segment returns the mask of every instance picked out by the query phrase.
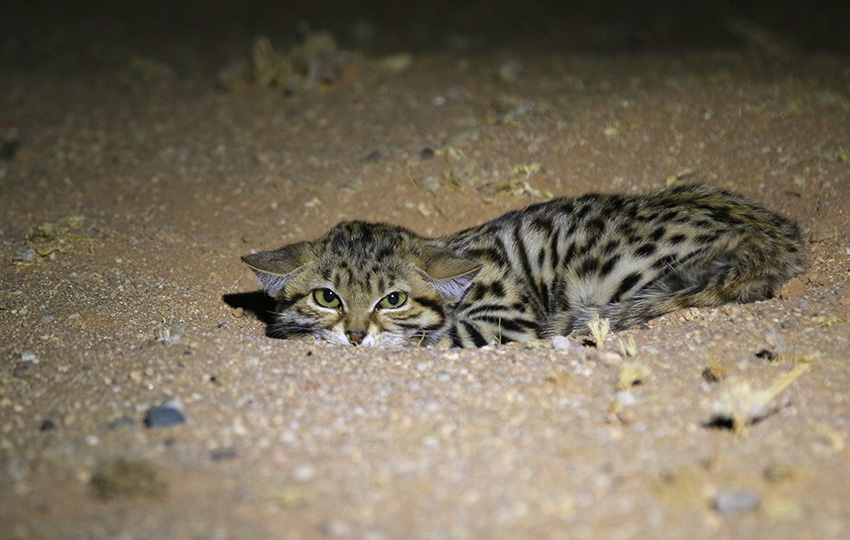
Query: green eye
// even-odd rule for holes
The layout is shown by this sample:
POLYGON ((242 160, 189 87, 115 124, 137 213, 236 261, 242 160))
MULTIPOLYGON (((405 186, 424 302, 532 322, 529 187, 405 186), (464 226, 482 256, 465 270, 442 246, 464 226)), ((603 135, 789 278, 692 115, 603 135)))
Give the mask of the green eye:
POLYGON ((336 308, 340 306, 340 298, 336 293, 329 289, 323 288, 325 289, 316 289, 313 293, 313 297, 317 304, 323 307, 330 308, 336 308))
POLYGON ((378 305, 379 308, 384 309, 395 309, 400 307, 406 302, 407 298, 407 294, 403 292, 399 291, 395 291, 382 298, 378 305))

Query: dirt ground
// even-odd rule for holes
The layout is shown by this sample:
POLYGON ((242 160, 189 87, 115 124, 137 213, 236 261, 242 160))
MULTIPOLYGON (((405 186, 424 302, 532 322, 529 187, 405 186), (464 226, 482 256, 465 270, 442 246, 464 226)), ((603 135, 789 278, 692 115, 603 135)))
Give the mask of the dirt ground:
POLYGON ((407 19, 399 6, 387 20, 343 12, 292 15, 286 24, 309 18, 310 30, 279 32, 257 5, 230 13, 218 2, 209 10, 158 14, 174 24, 153 28, 147 11, 108 12, 93 2, 88 11, 8 13, 0 45, 0 539, 223 539, 673 538, 850 539, 850 390, 850 57, 824 13, 794 26, 794 17, 717 14, 700 34, 700 20, 622 13, 613 18, 550 19, 542 8, 515 37, 494 20, 475 26, 480 10, 456 11, 443 29, 436 14, 421 6, 407 19), (741 193, 800 223, 809 242, 809 269, 770 301, 674 313, 607 339, 599 349, 579 339, 474 350, 354 348, 289 342, 265 337, 269 306, 239 255, 318 235, 343 219, 383 220, 438 236, 553 195, 654 190, 676 182, 704 182, 741 193), (188 32, 194 16, 207 27, 188 32))

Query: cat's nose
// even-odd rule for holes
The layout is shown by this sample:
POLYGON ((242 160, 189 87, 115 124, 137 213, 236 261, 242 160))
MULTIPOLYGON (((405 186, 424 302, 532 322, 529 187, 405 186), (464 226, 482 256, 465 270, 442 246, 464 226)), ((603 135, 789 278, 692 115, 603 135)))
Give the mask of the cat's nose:
POLYGON ((363 341, 366 336, 366 331, 346 331, 346 335, 347 335, 350 342, 354 345, 360 345, 363 341))

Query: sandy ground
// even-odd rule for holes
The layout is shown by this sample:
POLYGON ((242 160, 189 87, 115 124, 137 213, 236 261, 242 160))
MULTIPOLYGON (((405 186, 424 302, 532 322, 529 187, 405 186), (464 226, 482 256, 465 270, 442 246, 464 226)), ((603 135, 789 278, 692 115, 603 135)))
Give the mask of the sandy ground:
MULTIPOLYGON (((850 455, 850 369, 850 58, 846 53, 801 51, 752 31, 737 47, 637 52, 475 48, 456 36, 404 58, 383 55, 409 51, 343 47, 317 57, 323 76, 292 94, 231 75, 229 91, 216 82, 218 70, 250 59, 251 39, 234 38, 195 57, 206 42, 114 46, 106 37, 92 45, 66 49, 88 26, 44 36, 59 43, 34 62, 12 62, 29 42, 6 38, 0 83, 0 347, 0 538, 127 539, 663 538, 850 539, 850 455), (809 243, 810 269, 771 301, 675 313, 607 339, 599 349, 575 340, 566 349, 547 342, 473 350, 346 348, 266 338, 267 304, 239 255, 318 235, 341 219, 388 220, 434 236, 475 224, 552 194, 649 191, 675 181, 708 183, 744 194, 801 223, 809 243), (186 420, 170 426, 150 425, 150 408, 165 405, 186 420)), ((287 60, 293 40, 274 44, 287 60)))

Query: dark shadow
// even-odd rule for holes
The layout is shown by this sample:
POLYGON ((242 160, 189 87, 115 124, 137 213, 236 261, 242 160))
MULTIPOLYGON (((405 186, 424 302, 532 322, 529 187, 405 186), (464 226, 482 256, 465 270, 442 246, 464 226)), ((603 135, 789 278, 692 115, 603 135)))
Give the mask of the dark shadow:
POLYGON ((266 333, 274 322, 275 308, 275 301, 261 290, 257 291, 240 293, 225 294, 222 298, 225 303, 233 308, 242 308, 244 312, 249 313, 268 326, 266 333))
MULTIPOLYGON (((716 414, 707 421, 701 424, 703 428, 722 430, 735 430, 735 423, 733 417, 723 414, 716 414)), ((783 407, 775 407, 759 415, 746 417, 746 426, 753 426, 759 423, 778 412, 783 407)))

